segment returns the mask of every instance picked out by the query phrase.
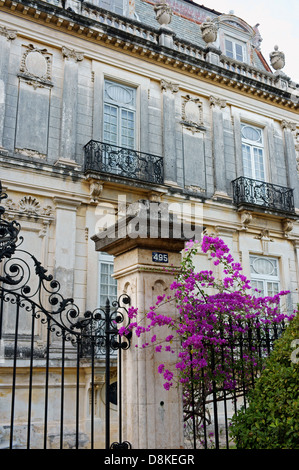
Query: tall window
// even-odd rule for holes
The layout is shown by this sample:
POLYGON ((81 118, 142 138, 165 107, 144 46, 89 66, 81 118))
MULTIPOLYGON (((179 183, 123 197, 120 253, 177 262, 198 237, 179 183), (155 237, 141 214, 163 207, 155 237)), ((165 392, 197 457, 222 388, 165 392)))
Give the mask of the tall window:
POLYGON ((104 106, 104 142, 107 143, 118 146, 133 149, 135 148, 136 132, 136 91, 134 88, 126 86, 106 80, 105 83, 104 106))
POLYGON ((111 306, 113 300, 117 300, 117 281, 112 277, 113 271, 113 256, 104 253, 100 253, 99 258, 99 303, 100 307, 104 308, 106 304, 108 298, 111 306))
POLYGON ((264 153, 263 132, 261 128, 260 128, 245 124, 241 124, 242 140, 242 152, 243 160, 244 176, 253 179, 265 181, 265 174, 264 153))
POLYGON ((246 45, 243 41, 238 41, 232 38, 226 38, 225 41, 225 52, 226 56, 239 61, 242 62, 246 62, 246 45))
POLYGON ((259 296, 272 296, 276 295, 279 291, 279 272, 278 259, 268 257, 250 255, 251 282, 252 288, 261 291, 256 294, 259 296))

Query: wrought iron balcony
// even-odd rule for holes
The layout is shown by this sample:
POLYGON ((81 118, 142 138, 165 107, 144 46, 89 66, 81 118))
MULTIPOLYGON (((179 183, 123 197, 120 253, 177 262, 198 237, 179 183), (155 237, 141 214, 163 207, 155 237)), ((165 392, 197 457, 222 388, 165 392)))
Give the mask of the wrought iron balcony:
POLYGON ((84 171, 90 171, 108 174, 146 182, 158 184, 163 184, 164 180, 163 161, 163 157, 153 155, 126 148, 120 147, 105 143, 92 140, 84 146, 85 154, 84 171))
POLYGON ((238 206, 242 205, 259 207, 273 211, 288 213, 295 213, 294 202, 293 189, 245 177, 240 177, 232 181, 233 189, 233 201, 238 206))

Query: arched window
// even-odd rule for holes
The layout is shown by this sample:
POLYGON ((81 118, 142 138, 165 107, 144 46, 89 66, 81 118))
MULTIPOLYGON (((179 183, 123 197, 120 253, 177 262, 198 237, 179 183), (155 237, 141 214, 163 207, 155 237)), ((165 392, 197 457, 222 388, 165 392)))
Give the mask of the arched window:
POLYGON ((257 289, 259 292, 256 293, 257 296, 273 296, 279 293, 279 272, 278 259, 268 257, 251 255, 250 258, 251 282, 253 289, 257 289))
POLYGON ((244 176, 250 178, 258 180, 265 181, 266 179, 265 171, 264 152, 263 131, 261 128, 246 124, 241 124, 242 144, 242 150, 243 164, 244 176))

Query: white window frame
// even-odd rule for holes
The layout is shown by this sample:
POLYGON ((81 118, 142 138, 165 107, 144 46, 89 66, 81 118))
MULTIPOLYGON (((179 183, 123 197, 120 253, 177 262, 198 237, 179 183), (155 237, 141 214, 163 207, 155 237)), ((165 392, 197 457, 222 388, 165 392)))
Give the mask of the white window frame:
POLYGON ((236 60, 240 62, 247 63, 247 46, 246 42, 235 38, 231 36, 225 35, 224 38, 224 47, 225 55, 230 58, 234 60, 236 60), (228 53, 227 44, 226 46, 226 41, 230 41, 232 44, 232 58, 228 53), (240 46, 242 49, 242 59, 236 57, 238 56, 237 50, 237 46, 240 46))
POLYGON ((113 300, 117 300, 117 294, 112 294, 110 289, 117 286, 117 282, 114 278, 110 277, 107 284, 108 288, 108 292, 109 293, 105 294, 101 292, 102 285, 101 278, 102 273, 103 265, 109 266, 109 271, 112 272, 111 267, 113 268, 114 260, 113 256, 106 253, 101 252, 99 255, 98 280, 99 278, 98 285, 98 304, 101 308, 105 308, 107 297, 109 300, 111 305, 113 300))
POLYGON ((256 296, 272 296, 280 291, 280 283, 279 262, 279 258, 259 255, 249 254, 250 263, 251 281, 251 285, 253 289, 253 293, 256 296), (269 265, 272 264, 276 268, 270 273, 259 273, 256 264, 259 260, 263 261, 267 261, 269 265), (262 293, 254 291, 254 289, 258 289, 262 293), (270 289, 270 284, 272 284, 272 289, 270 289), (273 288, 275 284, 275 289, 273 288))
POLYGON ((137 95, 135 87, 129 86, 109 79, 105 79, 104 82, 103 116, 103 142, 120 147, 134 149, 136 149, 137 135, 136 114, 136 101, 137 95), (106 136, 105 125, 108 122, 105 120, 106 110, 108 107, 115 109, 116 117, 116 141, 113 142, 106 136), (130 120, 133 122, 133 136, 127 139, 127 144, 122 139, 122 130, 126 128, 122 124, 128 122, 123 117, 124 113, 128 113, 134 118, 130 120), (132 99, 122 102, 120 100, 121 93, 119 93, 119 98, 109 95, 109 90, 110 88, 120 89, 118 90, 127 93, 128 98, 130 95, 132 99), (131 138, 132 142, 128 143, 131 138))
POLYGON ((242 121, 241 126, 242 155, 243 168, 243 172, 244 176, 250 178, 261 181, 267 181, 266 168, 265 156, 264 133, 264 129, 261 127, 259 127, 242 121), (260 140, 254 140, 246 137, 244 130, 247 128, 256 131, 260 136, 260 140), (246 159, 248 156, 248 150, 249 154, 250 167, 251 171, 250 174, 246 166, 246 159), (262 173, 261 175, 260 156, 262 159, 262 173))

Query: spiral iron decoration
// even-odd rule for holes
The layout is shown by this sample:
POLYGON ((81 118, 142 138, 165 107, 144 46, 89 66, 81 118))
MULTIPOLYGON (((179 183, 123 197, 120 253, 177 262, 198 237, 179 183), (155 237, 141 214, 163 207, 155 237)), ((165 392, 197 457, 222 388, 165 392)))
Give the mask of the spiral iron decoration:
MULTIPOLYGON (((20 232, 20 224, 15 221, 9 222, 2 219, 2 215, 4 214, 5 210, 4 206, 0 206, 0 261, 5 258, 10 258, 14 253, 16 248, 16 244, 18 240, 19 230, 20 232)), ((7 198, 7 194, 2 192, 2 185, 0 180, 0 201, 7 198)))
MULTIPOLYGON (((114 301, 111 306, 108 298, 105 308, 98 308, 93 311, 87 311, 82 314, 72 298, 64 298, 60 291, 61 287, 59 282, 53 278, 33 254, 19 248, 24 239, 18 235, 22 227, 16 221, 8 222, 1 218, 6 209, 0 205, 0 262, 4 261, 1 271, 0 280, 0 291, 4 302, 13 304, 17 303, 27 311, 31 311, 36 318, 40 318, 42 323, 48 323, 48 328, 58 336, 63 336, 74 344, 80 342, 82 355, 87 354, 92 347, 97 354, 104 354, 106 350, 106 344, 108 340, 110 351, 121 349, 128 349, 130 345, 130 336, 119 338, 118 331, 118 325, 128 326, 130 321, 127 315, 127 307, 130 303, 130 298, 125 294, 121 295, 118 300, 114 301)), ((8 196, 2 192, 2 186, 0 181, 0 201, 8 196)))

